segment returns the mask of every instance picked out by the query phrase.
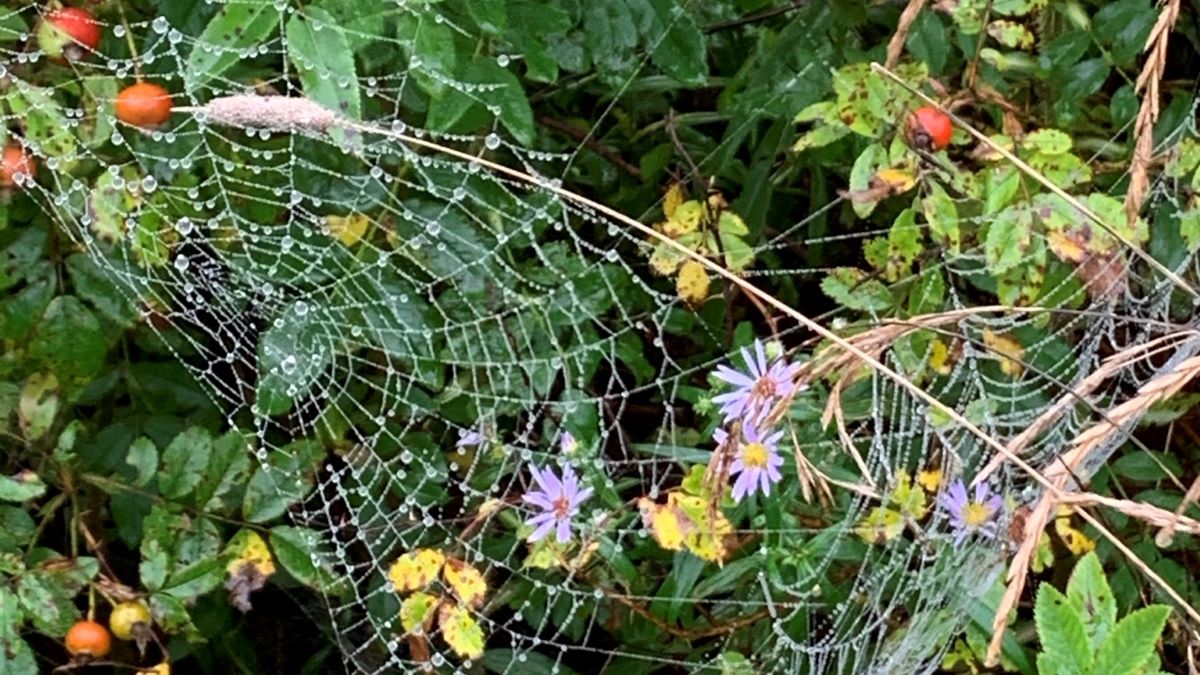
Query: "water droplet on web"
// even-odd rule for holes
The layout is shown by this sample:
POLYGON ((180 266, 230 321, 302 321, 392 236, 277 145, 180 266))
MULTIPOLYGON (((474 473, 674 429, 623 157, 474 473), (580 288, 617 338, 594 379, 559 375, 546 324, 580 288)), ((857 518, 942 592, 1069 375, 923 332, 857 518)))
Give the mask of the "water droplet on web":
POLYGON ((454 188, 452 195, 454 201, 460 201, 466 196, 467 192, 465 188, 461 186, 457 186, 459 187, 454 188))
POLYGON ((280 362, 280 368, 284 375, 291 375, 296 371, 298 363, 296 357, 293 355, 289 355, 280 362))
POLYGON ((295 246, 295 241, 293 237, 289 236, 286 236, 282 238, 280 245, 281 251, 285 253, 291 250, 295 246))
POLYGON ((152 21, 151 26, 153 31, 159 34, 163 34, 168 30, 169 26, 167 19, 163 16, 159 16, 152 21))
POLYGON ((190 263, 188 257, 184 255, 180 255, 175 258, 174 264, 175 268, 180 271, 186 271, 188 268, 190 263))
POLYGON ((297 301, 294 306, 294 309, 297 315, 302 317, 307 315, 309 311, 309 307, 307 303, 303 301, 297 301))
POLYGON ((125 36, 126 32, 125 26, 121 24, 118 24, 112 27, 112 32, 115 37, 121 38, 125 36))
POLYGON ((157 189, 158 185, 157 180, 151 175, 146 175, 141 182, 141 190, 147 194, 152 193, 157 189))
POLYGON ((377 165, 372 166, 369 172, 372 178, 379 180, 383 175, 383 169, 377 165))
POLYGON ((193 223, 189 218, 184 217, 179 219, 175 224, 175 228, 178 233, 183 236, 186 236, 192 232, 194 228, 193 223))
POLYGON ((441 228, 440 224, 436 222, 430 222, 425 226, 425 231, 432 237, 436 237, 440 234, 441 228))
POLYGON ((497 64, 501 67, 507 67, 510 62, 510 57, 506 54, 502 54, 497 57, 497 64))
POLYGON ((500 147, 501 143, 500 137, 494 133, 490 133, 485 138, 484 144, 489 150, 494 150, 500 147))

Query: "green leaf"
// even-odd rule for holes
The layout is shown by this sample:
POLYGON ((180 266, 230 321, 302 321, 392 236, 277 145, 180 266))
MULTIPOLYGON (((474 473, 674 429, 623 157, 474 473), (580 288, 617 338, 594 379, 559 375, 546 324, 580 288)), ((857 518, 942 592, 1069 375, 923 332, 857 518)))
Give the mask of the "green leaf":
POLYGON ((184 601, 189 601, 213 590, 221 585, 225 572, 225 561, 217 557, 210 557, 192 563, 176 570, 171 573, 163 584, 162 590, 172 596, 184 601))
POLYGON ((883 311, 889 309, 895 301, 890 290, 877 279, 869 278, 866 273, 854 268, 836 268, 821 282, 821 289, 828 296, 846 308, 864 311, 883 311))
POLYGON ((110 269, 100 266, 111 264, 96 254, 88 254, 78 253, 67 258, 66 265, 75 294, 96 309, 101 316, 116 323, 120 328, 130 327, 138 317, 137 309, 124 292, 114 283, 110 269))
POLYGON ((1200 248, 1200 207, 1194 207, 1182 212, 1178 215, 1180 226, 1180 233, 1189 251, 1194 252, 1200 248))
POLYGON ((52 373, 34 373, 28 379, 21 390, 18 406, 19 421, 25 437, 30 440, 36 440, 42 437, 54 423, 60 407, 60 397, 59 382, 52 373))
POLYGON ((501 34, 507 26, 508 18, 505 0, 467 0, 466 5, 469 13, 483 32, 495 35, 501 34))
POLYGON ((262 338, 259 347, 259 382, 257 392, 258 413, 264 415, 277 415, 289 410, 296 399, 306 394, 324 372, 332 358, 331 348, 318 314, 320 308, 313 308, 306 301, 300 300, 283 310, 283 315, 277 318, 262 338))
POLYGON ((98 563, 95 559, 82 557, 72 561, 60 558, 52 569, 33 570, 21 575, 16 584, 16 591, 25 614, 37 629, 49 635, 64 635, 70 627, 79 617, 79 611, 75 605, 75 597, 98 572, 98 563))
POLYGON ((1070 136, 1060 130, 1047 128, 1034 131, 1025 136, 1021 142, 1021 150, 1048 155, 1057 155, 1069 152, 1073 144, 1070 136))
POLYGON ((54 299, 46 309, 34 331, 29 348, 29 356, 54 374, 64 383, 85 380, 96 374, 103 366, 108 347, 107 336, 93 313, 79 300, 73 296, 65 295, 54 299))
POLYGON ((1095 667, 1092 671, 1092 675, 1133 675, 1155 657, 1155 645, 1161 634, 1170 611, 1167 606, 1153 605, 1127 614, 1115 627, 1096 653, 1095 667))
POLYGON ((1013 168, 1007 167, 990 169, 985 178, 986 195, 984 215, 992 215, 1000 212, 1012 203, 1020 190, 1021 182, 1021 174, 1013 168))
POLYGON ((31 86, 20 79, 16 79, 6 97, 12 114, 21 120, 24 131, 24 139, 39 151, 37 154, 62 160, 59 170, 70 168, 67 164, 72 163, 77 156, 76 139, 71 131, 74 123, 69 123, 52 91, 31 86))
POLYGON ((140 437, 130 444, 126 457, 126 463, 134 467, 137 473, 133 483, 137 486, 145 486, 155 475, 158 465, 158 450, 153 441, 145 437, 140 437))
POLYGON ((996 215, 989 224, 984 248, 988 269, 993 275, 999 275, 1017 267, 1023 260, 1032 240, 1032 229, 1027 220, 1030 214, 1024 209, 1010 208, 996 215))
POLYGON ((24 471, 12 477, 6 476, 0 476, 0 501, 20 503, 42 496, 46 490, 46 485, 39 476, 30 471, 24 471))
POLYGON ((37 675, 38 668, 31 649, 20 637, 19 630, 24 620, 24 616, 17 595, 7 587, 0 586, 0 672, 10 675, 37 675))
POLYGON ((448 131, 474 108, 478 109, 484 105, 498 107, 497 116, 503 126, 522 144, 529 145, 534 141, 534 120, 532 110, 518 78, 510 71, 497 65, 493 59, 482 59, 473 63, 460 79, 464 82, 476 86, 477 94, 469 94, 456 88, 449 88, 442 97, 431 102, 427 124, 433 130, 448 131))
POLYGON ((1039 672, 1058 675, 1086 674, 1091 672, 1093 656, 1081 618, 1068 598, 1048 583, 1044 583, 1039 588, 1036 599, 1034 615, 1042 650, 1038 660, 1039 672))
POLYGON ((677 81, 690 85, 700 85, 705 83, 707 72, 705 39, 692 17, 686 11, 687 5, 681 5, 675 0, 627 0, 631 15, 637 24, 643 40, 649 47, 652 62, 677 81))
POLYGON ((244 519, 252 523, 260 523, 281 516, 288 506, 304 497, 314 482, 316 469, 323 457, 323 448, 315 442, 306 440, 293 443, 272 453, 265 464, 260 466, 247 485, 242 507, 244 519))
POLYGON ((222 74, 245 57, 244 51, 266 40, 277 28, 280 22, 280 15, 272 3, 264 2, 247 3, 231 2, 224 4, 208 23, 189 54, 184 75, 185 87, 190 93, 222 74))
POLYGON ((584 41, 602 80, 613 85, 619 85, 635 67, 636 63, 633 54, 638 42, 638 30, 627 2, 615 0, 609 2, 589 2, 584 5, 583 16, 584 41))
MULTIPOLYGON (((30 28, 21 14, 22 8, 14 9, 0 8, 0 43, 10 43, 24 39, 30 28)), ((3 649, 0 649, 0 664, 3 664, 3 649)), ((4 672, 1 668, 0 672, 4 672)))
POLYGON ((458 52, 453 31, 443 23, 435 21, 432 16, 416 11, 404 12, 398 19, 397 30, 399 38, 410 47, 413 59, 417 62, 414 72, 419 87, 435 99, 441 97, 446 89, 445 80, 453 78, 456 68, 458 52))
POLYGON ((953 46, 941 21, 936 12, 920 12, 913 23, 906 42, 909 52, 917 59, 928 64, 930 71, 935 74, 941 73, 945 67, 950 52, 953 46))
POLYGON ((938 183, 933 183, 926 196, 922 201, 922 208, 931 233, 939 243, 943 243, 954 253, 959 252, 961 247, 961 234, 959 228, 959 218, 955 202, 938 183))
POLYGON ((328 11, 317 7, 307 7, 303 11, 293 14, 286 26, 287 48, 289 58, 295 66, 306 96, 327 108, 351 119, 361 119, 361 97, 354 55, 348 43, 345 31, 328 11))
POLYGON ((190 493, 201 481, 206 470, 212 450, 212 438, 207 429, 200 427, 191 427, 174 438, 163 453, 159 474, 159 490, 163 496, 169 499, 178 499, 190 493))
POLYGON ((300 582, 317 590, 328 590, 333 583, 333 573, 323 560, 320 548, 320 537, 314 530, 289 526, 277 526, 270 531, 270 546, 281 566, 300 582))
POLYGON ((1116 621, 1116 602, 1097 555, 1092 551, 1077 562, 1069 580, 1067 588, 1067 597, 1081 618, 1092 649, 1098 649, 1105 640, 1116 621))
POLYGON ((242 487, 250 477, 252 471, 247 440, 239 430, 234 429, 213 441, 211 457, 201 479, 195 490, 195 504, 208 513, 231 513, 240 503, 242 496, 242 487))

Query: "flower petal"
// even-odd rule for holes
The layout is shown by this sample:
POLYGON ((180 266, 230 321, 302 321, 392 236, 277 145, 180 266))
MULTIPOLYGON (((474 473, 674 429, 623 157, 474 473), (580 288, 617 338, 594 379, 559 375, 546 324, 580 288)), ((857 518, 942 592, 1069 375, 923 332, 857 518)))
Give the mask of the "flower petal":
POLYGON ((559 544, 569 542, 571 534, 570 529, 570 521, 567 519, 561 519, 558 521, 556 537, 559 544))
POLYGON ((713 374, 716 378, 733 385, 740 387, 752 387, 756 379, 725 365, 718 365, 713 374))
POLYGON ((528 538, 528 542, 535 543, 543 539, 554 527, 556 521, 552 518, 547 520, 534 530, 528 538))

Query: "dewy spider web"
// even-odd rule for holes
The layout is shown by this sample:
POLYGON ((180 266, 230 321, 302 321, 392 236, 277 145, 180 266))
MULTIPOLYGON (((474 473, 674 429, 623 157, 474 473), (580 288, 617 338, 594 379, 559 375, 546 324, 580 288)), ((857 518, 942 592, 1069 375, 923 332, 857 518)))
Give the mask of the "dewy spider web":
MULTIPOLYGON (((327 570, 328 612, 348 671, 370 673, 469 670, 472 662, 446 645, 444 621, 424 636, 405 635, 388 570, 404 553, 429 548, 478 568, 488 580, 486 598, 469 612, 486 639, 483 666, 494 672, 738 670, 729 653, 745 654, 755 672, 918 672, 930 670, 1004 566, 1003 536, 951 547, 940 509, 908 537, 867 545, 856 531, 881 501, 835 485, 833 504, 796 512, 768 504, 800 503, 794 470, 771 502, 730 510, 740 547, 695 585, 706 564, 689 552, 663 553, 631 504, 678 489, 689 468, 706 463, 713 444, 693 430, 697 392, 717 363, 692 356, 696 344, 726 344, 727 336, 700 320, 647 265, 641 235, 551 191, 446 155, 413 148, 386 133, 229 128, 200 114, 178 115, 168 129, 148 134, 116 122, 110 114, 116 81, 138 70, 178 92, 195 50, 219 56, 226 47, 190 37, 161 19, 106 29, 133 35, 141 51, 137 60, 100 54, 75 66, 86 89, 78 111, 59 120, 66 134, 28 129, 20 142, 43 161, 50 179, 23 186, 83 251, 118 280, 235 426, 253 431, 253 453, 284 496, 301 499, 291 518, 314 532, 314 564, 327 570), (596 492, 560 565, 537 566, 519 532, 531 466, 557 466, 569 459, 596 492), (72 168, 93 161, 107 169, 94 184, 78 179, 72 168), (458 440, 473 431, 482 439, 459 447, 458 440)), ((962 348, 939 379, 928 378, 931 346, 900 340, 880 358, 1001 442, 1016 435, 1112 352, 1164 335, 1188 312, 1165 284, 1131 263, 1127 286, 1094 300, 1073 276, 1050 283, 1048 312, 981 312, 941 327, 941 338, 962 348), (1025 365, 1018 378, 1005 373, 988 335, 1020 335, 1025 365)), ((815 383, 788 412, 785 456, 795 443, 819 471, 888 496, 908 476, 930 467, 969 478, 993 456, 979 440, 885 377, 871 375, 849 385, 842 395, 845 439, 817 423, 828 391, 815 383), (863 458, 865 477, 847 460, 846 442, 863 458)), ((407 128, 401 102, 420 76, 486 101, 496 91, 449 80, 434 65, 411 62, 398 72, 346 81, 374 103, 364 125, 405 133, 511 164, 539 177, 561 176, 567 156, 504 142, 501 128, 481 138, 440 136, 407 128)), ((1167 359, 1136 361, 1082 401, 1024 451, 1032 464, 1044 467, 1106 408, 1197 349, 1195 340, 1179 340, 1167 359)), ((293 66, 285 26, 296 9, 277 4, 270 38, 231 55, 293 66)), ((877 233, 807 238, 805 217, 755 251, 761 256, 795 244, 852 243, 877 233)), ((9 49, 9 88, 32 108, 56 93, 20 79, 20 66, 38 55, 9 49)), ((215 97, 245 92, 246 82, 217 78, 194 87, 180 104, 199 109, 215 97)), ((982 251, 968 250, 941 263, 946 276, 964 284, 982 272, 982 251)), ((1034 482, 1005 465, 996 477, 1015 507, 1038 494, 1034 482)), ((447 22, 434 4, 411 7, 378 2, 362 13, 418 12, 421 21, 447 22)), ((824 270, 755 268, 744 275, 752 283, 824 270)), ((402 39, 365 32, 360 21, 348 39, 407 47, 402 39)), ((287 76, 258 85, 292 97, 302 95, 287 76)), ((970 306, 952 283, 939 310, 970 306)), ((1170 211, 1171 185, 1161 184, 1153 210, 1170 211)), ((780 339, 795 346, 807 336, 783 324, 780 339)), ((31 5, 17 11, 31 25, 39 9, 31 5)), ((1194 280, 1191 261, 1176 266, 1194 280)))

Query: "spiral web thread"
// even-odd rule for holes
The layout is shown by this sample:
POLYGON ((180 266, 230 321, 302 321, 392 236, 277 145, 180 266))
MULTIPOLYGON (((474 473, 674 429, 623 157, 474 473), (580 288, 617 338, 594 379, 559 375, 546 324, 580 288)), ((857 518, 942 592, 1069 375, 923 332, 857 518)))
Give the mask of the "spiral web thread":
MULTIPOLYGON (((433 629, 419 658, 397 619, 401 599, 386 579, 387 568, 404 552, 433 547, 477 567, 488 579, 487 600, 472 615, 486 635, 485 667, 496 672, 589 671, 607 665, 643 672, 729 668, 723 652, 745 653, 756 672, 921 672, 934 668, 973 601, 1003 569, 1003 536, 952 547, 943 512, 922 523, 923 540, 865 545, 854 530, 879 501, 839 487, 829 508, 802 505, 793 466, 770 500, 728 511, 744 547, 687 593, 657 583, 673 569, 696 571, 694 556, 659 552, 632 576, 653 581, 638 588, 615 568, 658 548, 631 505, 637 497, 660 498, 713 448, 694 431, 693 402, 717 362, 695 358, 695 345, 726 343, 723 325, 694 320, 667 280, 650 273, 640 235, 550 191, 451 157, 414 149, 388 135, 235 130, 192 115, 177 115, 168 129, 149 134, 116 122, 104 99, 63 120, 72 133, 103 125, 112 138, 62 149, 54 138, 20 138, 47 170, 23 187, 83 251, 118 280, 236 427, 253 430, 255 458, 274 471, 280 493, 304 497, 290 517, 317 534, 314 563, 330 571, 328 610, 348 672, 381 673, 470 667, 433 629), (529 467, 562 463, 561 438, 567 430, 580 442, 570 460, 597 491, 580 520, 583 539, 599 546, 585 565, 545 570, 525 565, 528 547, 513 530, 528 515, 518 497, 530 487, 529 467), (108 189, 139 195, 117 232, 106 230, 95 205, 100 187, 75 177, 70 168, 91 161, 107 167, 108 189), (365 217, 367 235, 349 246, 330 233, 327 215, 365 217), (311 447, 314 438, 330 451, 314 477, 296 469, 311 447), (459 435, 475 429, 486 437, 479 449, 456 450, 459 435), (700 617, 738 630, 705 632, 700 617)), ((980 312, 944 328, 963 339, 946 377, 921 382, 931 394, 1002 442, 1018 433, 1108 354, 1166 334, 1184 311, 1170 288, 1131 263, 1129 283, 1111 299, 1093 300, 1074 277, 1065 276, 1044 293, 1057 301, 1047 314, 980 312), (1003 373, 982 340, 984 331, 1021 336, 1027 368, 1018 378, 1003 373)), ((785 457, 795 441, 818 470, 887 492, 901 473, 936 467, 968 478, 992 456, 978 438, 937 416, 894 381, 872 374, 846 394, 847 434, 871 475, 861 476, 836 436, 816 423, 825 401, 822 386, 802 394, 785 421, 785 457)), ((1196 341, 1180 340, 1169 362, 1134 361, 1025 449, 1031 464, 1045 466, 1110 406, 1196 349, 1196 341)), ((179 92, 189 53, 210 48, 160 20, 129 24, 146 77, 179 92)), ((532 152, 504 140, 500 127, 482 138, 407 133, 503 161, 539 177, 563 176, 576 153, 532 152)), ((413 64, 394 73, 361 78, 359 85, 380 111, 363 124, 404 131, 403 97, 417 74, 445 79, 437 70, 413 64)), ((809 238, 810 223, 841 201, 816 207, 755 251, 787 261, 790 245, 853 245, 885 231, 809 238)), ((960 292, 980 268, 981 250, 942 260, 949 283, 945 310, 968 307, 960 292)), ((74 67, 88 85, 131 76, 133 61, 100 53, 74 67)), ((284 26, 292 9, 279 6, 280 29, 248 56, 290 66, 284 26)), ((196 107, 217 96, 245 92, 245 82, 217 78, 176 103, 196 107)), ((40 57, 16 45, 4 49, 12 87, 36 101, 37 89, 17 76, 21 64, 40 57)), ((1029 478, 1005 467, 995 481, 1017 504, 1037 495, 1029 478)), ((928 351, 907 358, 887 349, 881 358, 905 375, 928 369, 928 351)), ((824 275, 825 270, 765 268, 759 263, 744 274, 749 283, 769 283, 775 275, 824 275)), ((1178 211, 1173 183, 1159 183, 1149 213, 1178 211)), ((421 20, 442 21, 436 4, 416 8, 379 3, 370 9, 425 12, 421 20)), ((486 100, 491 92, 447 79, 445 84, 486 100)), ((289 78, 259 85, 299 97, 289 78)), ((781 340, 797 345, 807 336, 781 325, 781 340)), ((355 38, 407 47, 392 37, 355 33, 355 38)), ((1191 258, 1176 266, 1185 279, 1197 278, 1191 258)), ((32 26, 39 9, 31 5, 16 11, 32 26)))

